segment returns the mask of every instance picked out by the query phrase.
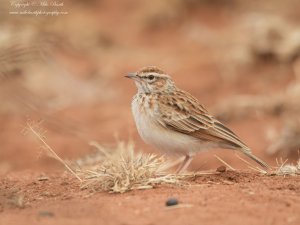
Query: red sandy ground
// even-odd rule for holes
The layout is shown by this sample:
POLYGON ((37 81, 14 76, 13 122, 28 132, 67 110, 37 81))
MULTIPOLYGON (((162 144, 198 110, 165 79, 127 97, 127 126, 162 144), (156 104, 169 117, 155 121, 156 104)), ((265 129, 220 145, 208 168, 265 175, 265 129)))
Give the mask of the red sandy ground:
POLYGON ((49 180, 43 181, 38 181, 38 176, 27 173, 16 174, 1 180, 0 187, 1 213, 0 224, 80 224, 134 224, 139 225, 144 224, 148 225, 163 224, 246 224, 295 224, 299 224, 300 194, 300 181, 292 177, 275 177, 258 175, 253 172, 226 172, 218 175, 200 176, 190 181, 190 185, 181 187, 167 186, 160 186, 151 190, 137 190, 122 194, 94 193, 79 189, 78 180, 59 174, 49 176, 49 180), (165 207, 165 201, 172 196, 179 200, 179 205, 175 207, 165 207), (24 196, 24 205, 19 208, 13 200, 17 196, 24 196))
MULTIPOLYGON (((38 144, 19 134, 26 120, 25 116, 14 113, 0 116, 1 131, 0 138, 1 147, 0 158, 0 225, 31 224, 120 224, 124 225, 131 224, 143 225, 172 224, 184 225, 195 224, 248 224, 265 225, 300 224, 300 182, 299 177, 262 176, 252 171, 244 172, 245 164, 240 161, 229 151, 216 151, 212 153, 201 153, 193 162, 190 169, 215 170, 220 164, 212 155, 217 154, 234 167, 241 169, 237 172, 226 172, 222 174, 196 177, 185 187, 159 186, 151 190, 137 190, 122 194, 94 193, 80 189, 80 183, 69 175, 63 174, 63 167, 54 160, 39 154, 38 144), (170 197, 176 197, 180 203, 178 208, 166 208, 165 201, 170 197), (40 176, 45 176, 50 179, 40 181, 40 176)), ((94 15, 99 26, 106 27, 117 44, 113 50, 103 53, 98 61, 99 66, 109 64, 115 75, 107 85, 118 93, 111 99, 91 105, 75 105, 52 115, 65 129, 70 123, 83 132, 85 136, 77 136, 50 124, 48 128, 47 141, 62 158, 77 158, 89 152, 87 144, 91 140, 96 140, 100 143, 115 143, 115 133, 121 139, 133 139, 138 147, 147 151, 154 150, 141 141, 135 129, 130 110, 130 101, 135 92, 134 84, 122 77, 128 72, 149 64, 162 66, 165 70, 171 72, 178 86, 188 90, 210 109, 224 98, 242 94, 268 94, 280 91, 292 80, 291 72, 282 72, 279 66, 255 66, 252 71, 244 71, 234 82, 225 82, 220 77, 220 70, 212 59, 209 49, 199 47, 196 41, 189 45, 183 34, 185 30, 167 26, 159 31, 147 31, 135 36, 140 17, 132 11, 122 11, 122 7, 126 9, 132 6, 104 0, 104 3, 94 15), (112 30, 107 28, 116 27, 125 19, 127 26, 112 30)), ((274 166, 275 158, 265 156, 264 151, 269 144, 266 138, 266 130, 269 126, 278 127, 278 118, 264 115, 253 115, 252 118, 225 123, 231 128, 251 147, 256 154, 274 166)), ((209 7, 190 16, 193 24, 203 26, 222 33, 230 28, 230 24, 239 19, 239 14, 232 13, 230 6, 223 11, 209 7)), ((66 55, 61 54, 59 60, 68 62, 73 72, 83 71, 82 66, 85 57, 72 56, 70 53, 66 55)))

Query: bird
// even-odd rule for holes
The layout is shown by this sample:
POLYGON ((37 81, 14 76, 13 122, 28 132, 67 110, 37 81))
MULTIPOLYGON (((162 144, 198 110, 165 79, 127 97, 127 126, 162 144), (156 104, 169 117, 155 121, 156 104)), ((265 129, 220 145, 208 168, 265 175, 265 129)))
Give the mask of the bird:
POLYGON ((137 91, 132 100, 131 106, 132 112, 138 133, 145 143, 150 144, 166 154, 175 154, 183 155, 184 159, 179 166, 176 173, 180 173, 186 170, 195 155, 199 152, 216 148, 232 149, 243 153, 264 168, 269 168, 268 164, 263 161, 254 155, 249 147, 230 129, 211 115, 206 109, 196 98, 189 93, 177 87, 171 77, 158 67, 154 66, 147 66, 136 72, 128 73, 125 77, 132 79, 137 87, 137 91))

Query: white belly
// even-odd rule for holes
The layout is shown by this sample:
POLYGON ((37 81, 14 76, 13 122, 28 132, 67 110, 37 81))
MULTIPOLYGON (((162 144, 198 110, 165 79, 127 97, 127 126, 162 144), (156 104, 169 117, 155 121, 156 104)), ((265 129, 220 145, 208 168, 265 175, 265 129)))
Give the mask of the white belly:
POLYGON ((148 112, 142 112, 140 109, 139 104, 136 99, 132 103, 132 110, 138 132, 141 137, 145 142, 154 146, 159 150, 163 151, 167 153, 192 154, 202 149, 201 142, 197 139, 181 133, 174 131, 165 128, 156 121, 158 120, 153 119, 154 115, 148 112))

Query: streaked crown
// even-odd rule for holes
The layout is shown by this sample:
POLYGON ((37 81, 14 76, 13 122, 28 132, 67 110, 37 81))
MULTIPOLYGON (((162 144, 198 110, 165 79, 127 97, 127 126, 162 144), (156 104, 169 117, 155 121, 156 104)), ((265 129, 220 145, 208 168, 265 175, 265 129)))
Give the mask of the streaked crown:
POLYGON ((149 66, 141 69, 137 72, 126 77, 128 77, 134 79, 139 92, 149 93, 162 92, 170 92, 175 90, 176 88, 174 83, 169 75, 168 75, 162 70, 157 67, 153 66, 149 66))

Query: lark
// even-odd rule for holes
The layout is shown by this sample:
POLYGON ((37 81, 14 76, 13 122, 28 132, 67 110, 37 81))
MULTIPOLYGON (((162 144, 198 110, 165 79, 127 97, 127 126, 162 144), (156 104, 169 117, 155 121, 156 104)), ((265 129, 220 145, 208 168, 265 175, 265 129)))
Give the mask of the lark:
POLYGON ((153 66, 149 66, 142 69, 137 72, 128 74, 126 77, 134 80, 138 90, 132 101, 132 110, 138 133, 145 142, 168 154, 180 154, 185 156, 184 160, 178 168, 177 173, 184 171, 198 152, 215 148, 225 148, 240 151, 263 167, 268 168, 267 164, 253 154, 248 146, 231 130, 211 115, 208 112, 199 102, 195 97, 177 87, 171 77, 159 68, 153 66))

